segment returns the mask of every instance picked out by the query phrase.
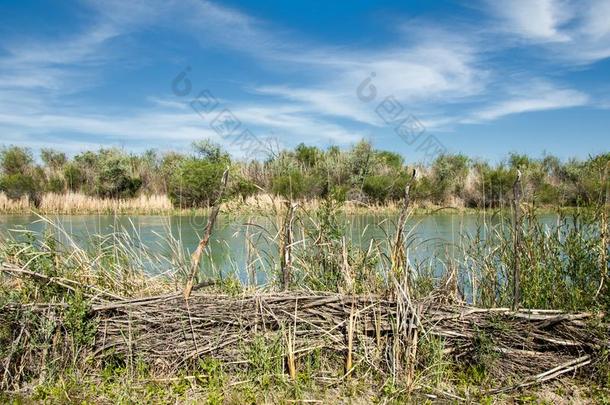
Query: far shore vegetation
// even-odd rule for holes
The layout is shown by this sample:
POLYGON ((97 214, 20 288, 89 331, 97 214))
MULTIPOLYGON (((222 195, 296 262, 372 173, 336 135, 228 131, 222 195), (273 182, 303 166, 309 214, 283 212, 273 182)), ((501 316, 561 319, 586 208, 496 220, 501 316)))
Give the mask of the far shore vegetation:
POLYGON ((376 149, 369 142, 362 141, 347 149, 332 147, 325 149, 301 144, 292 150, 271 151, 264 160, 235 160, 219 146, 209 141, 195 142, 191 154, 149 151, 136 155, 119 149, 103 149, 83 152, 71 157, 60 151, 44 148, 37 157, 30 149, 7 145, 0 149, 0 214, 26 213, 32 210, 43 213, 74 214, 112 213, 127 214, 175 214, 204 213, 211 203, 223 172, 229 167, 230 183, 225 205, 237 212, 266 211, 284 199, 299 201, 313 208, 328 197, 344 202, 347 212, 397 212, 398 202, 415 168, 418 174, 412 195, 419 212, 430 212, 442 207, 450 207, 465 211, 486 208, 509 208, 512 195, 512 188, 518 172, 522 173, 523 190, 529 204, 538 208, 585 207, 606 203, 609 179, 610 153, 606 152, 580 160, 574 159, 563 161, 554 156, 532 157, 512 153, 496 164, 463 155, 442 155, 427 164, 407 165, 400 154, 376 149))

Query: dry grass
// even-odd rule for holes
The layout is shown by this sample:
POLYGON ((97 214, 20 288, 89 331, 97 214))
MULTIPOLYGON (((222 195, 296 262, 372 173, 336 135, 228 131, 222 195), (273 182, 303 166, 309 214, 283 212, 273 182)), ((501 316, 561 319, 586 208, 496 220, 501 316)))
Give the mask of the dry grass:
MULTIPOLYGON (((152 195, 150 196, 142 195, 136 198, 128 199, 107 199, 89 196, 81 193, 69 193, 63 194, 47 193, 42 196, 40 204, 36 211, 48 214, 77 214, 110 213, 143 213, 152 214, 167 213, 172 211, 173 207, 169 198, 165 195, 152 195)), ((0 213, 22 213, 31 211, 34 207, 27 197, 16 200, 9 199, 5 194, 0 193, 0 213)))
MULTIPOLYGON (((41 214, 169 214, 188 214, 195 213, 202 214, 206 213, 208 209, 180 209, 173 206, 168 196, 163 194, 153 195, 141 195, 135 198, 127 199, 107 199, 72 192, 64 194, 47 193, 43 194, 39 206, 35 207, 26 195, 19 200, 9 199, 4 193, 0 193, 0 214, 21 214, 35 211, 41 214)), ((266 193, 247 197, 245 201, 239 198, 230 200, 222 204, 221 211, 226 212, 244 214, 253 214, 281 212, 285 203, 283 199, 266 193)), ((392 201, 383 204, 349 201, 344 204, 343 210, 347 215, 360 214, 376 214, 399 213, 400 203, 392 201)), ((315 198, 301 201, 299 206, 308 211, 317 211, 323 203, 320 199, 315 198)), ((414 204, 414 208, 426 211, 434 210, 440 208, 425 200, 414 204)), ((454 206, 462 209, 463 204, 458 201, 454 206)))
MULTIPOLYGON (((222 207, 223 211, 229 212, 258 213, 283 212, 285 205, 285 199, 266 193, 259 194, 247 197, 244 201, 240 199, 232 200, 224 203, 222 207)), ((398 213, 402 207, 400 201, 390 201, 381 204, 371 202, 367 203, 356 201, 347 201, 341 208, 342 212, 349 215, 358 214, 364 214, 373 215, 377 214, 398 213)), ((323 204, 323 200, 318 198, 299 201, 299 206, 301 210, 309 212, 315 212, 319 210, 323 204)), ((412 203, 413 207, 417 209, 432 210, 440 208, 427 201, 412 203)))
POLYGON ((9 199, 4 193, 0 193, 0 213, 20 213, 29 211, 31 206, 28 197, 23 197, 17 200, 9 199))

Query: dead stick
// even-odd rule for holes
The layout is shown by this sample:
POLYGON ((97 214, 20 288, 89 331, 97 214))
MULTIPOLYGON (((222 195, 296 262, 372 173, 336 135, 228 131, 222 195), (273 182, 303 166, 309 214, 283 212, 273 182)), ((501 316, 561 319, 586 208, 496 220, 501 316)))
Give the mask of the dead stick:
POLYGON ((220 206, 228 181, 228 167, 223 174, 221 182, 221 188, 217 199, 210 214, 205 230, 204 236, 201 240, 197 248, 193 254, 192 257, 191 271, 184 290, 184 298, 188 300, 192 291, 195 278, 199 269, 202 254, 207 246, 217 217, 220 210, 220 206))
POLYGON ((520 303, 520 261, 521 227, 520 210, 521 188, 521 180, 522 174, 518 169, 517 174, 517 178, 513 186, 514 200, 514 257, 513 280, 513 310, 518 310, 520 303))

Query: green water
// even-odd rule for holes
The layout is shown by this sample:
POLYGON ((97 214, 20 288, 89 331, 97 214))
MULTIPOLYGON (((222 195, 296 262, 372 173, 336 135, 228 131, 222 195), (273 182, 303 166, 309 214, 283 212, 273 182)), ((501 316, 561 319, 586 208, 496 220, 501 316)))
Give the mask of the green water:
MULTIPOLYGON (((79 245, 90 243, 91 235, 112 235, 116 233, 128 233, 139 249, 153 251, 160 257, 170 257, 179 251, 186 256, 195 249, 207 221, 207 217, 191 216, 98 216, 94 215, 54 216, 48 218, 64 230, 65 234, 35 215, 0 216, 0 235, 14 234, 18 237, 23 230, 30 230, 41 234, 51 229, 59 235, 60 240, 72 239, 79 245), (175 242, 168 242, 169 234, 175 242)), ((237 274, 243 281, 247 278, 245 270, 248 263, 254 262, 260 282, 264 281, 266 272, 277 263, 277 246, 273 241, 277 234, 276 222, 264 217, 237 218, 220 216, 215 227, 203 265, 204 269, 220 275, 237 274), (254 246, 248 255, 247 240, 254 246)), ((459 242, 464 235, 480 232, 484 224, 492 225, 508 218, 479 214, 444 213, 410 217, 406 227, 412 234, 409 254, 414 262, 440 262, 459 242)), ((359 215, 346 217, 344 231, 348 240, 366 249, 371 243, 378 244, 382 250, 388 234, 392 234, 396 217, 384 215, 359 215)), ((155 267, 154 271, 171 271, 171 259, 155 267)), ((540 220, 552 226, 555 221, 555 215, 543 215, 540 220)), ((302 227, 312 225, 302 224, 296 227, 295 240, 302 240, 302 227)))

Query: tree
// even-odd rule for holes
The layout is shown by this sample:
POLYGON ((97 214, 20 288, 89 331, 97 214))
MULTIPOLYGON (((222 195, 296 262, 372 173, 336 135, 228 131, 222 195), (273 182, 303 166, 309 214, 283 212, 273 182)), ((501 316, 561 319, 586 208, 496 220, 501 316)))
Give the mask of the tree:
POLYGON ((67 163, 67 159, 66 154, 52 149, 44 148, 41 151, 41 159, 45 165, 54 171, 58 171, 67 163))
POLYGON ((311 168, 315 166, 322 155, 322 152, 317 147, 313 146, 309 147, 302 143, 296 147, 294 152, 297 161, 307 168, 311 168))
POLYGON ((36 203, 39 199, 40 185, 35 172, 33 164, 33 157, 30 149, 11 146, 0 151, 0 167, 2 171, 2 175, 0 178, 0 191, 6 194, 9 198, 16 199, 26 196, 36 203))
POLYGON ((102 154, 102 158, 99 163, 99 171, 96 184, 97 194, 102 197, 117 198, 127 198, 134 197, 140 189, 142 182, 140 178, 130 175, 129 158, 116 153, 111 152, 102 154))
POLYGON ((196 153, 201 159, 206 160, 213 163, 228 163, 230 160, 229 154, 218 144, 206 139, 207 140, 197 141, 193 143, 193 147, 196 153))
POLYGON ((224 172, 231 164, 229 154, 218 145, 208 140, 193 143, 195 156, 188 158, 178 158, 166 156, 162 165, 169 165, 174 168, 169 183, 169 195, 172 202, 175 206, 188 208, 207 207, 213 203, 218 196, 218 189, 224 172))
POLYGON ((75 162, 70 162, 65 166, 63 171, 63 175, 65 179, 66 186, 68 190, 75 192, 80 190, 85 180, 85 177, 79 166, 75 162))
POLYGON ((213 203, 217 197, 219 186, 223 173, 226 168, 225 164, 205 159, 191 158, 180 161, 177 169, 172 176, 169 187, 169 192, 170 198, 175 207, 190 208, 207 207, 213 203))
POLYGON ((304 177, 300 171, 296 169, 292 169, 286 173, 275 177, 272 180, 272 190, 274 194, 290 199, 296 199, 303 197, 305 188, 304 177))
POLYGON ((432 176, 431 183, 433 200, 438 203, 444 203, 452 196, 463 198, 463 194, 465 183, 469 170, 469 159, 463 155, 441 155, 435 161, 432 166, 432 176))
POLYGON ((369 176, 365 178, 363 186, 363 192, 370 198, 378 202, 382 202, 388 200, 392 193, 394 179, 390 176, 384 175, 375 175, 373 176, 369 176))
POLYGON ((1 150, 0 151, 0 167, 4 175, 8 175, 25 174, 31 171, 33 163, 33 157, 31 152, 29 149, 12 146, 1 150))
POLYGON ((31 175, 27 175, 19 173, 6 175, 0 178, 0 191, 6 194, 8 198, 14 199, 18 199, 24 196, 28 196, 32 200, 37 200, 37 194, 39 190, 39 186, 31 175))
POLYGON ((376 157, 380 164, 390 169, 395 170, 400 170, 404 164, 404 160, 402 156, 396 153, 388 151, 376 151, 376 157))

